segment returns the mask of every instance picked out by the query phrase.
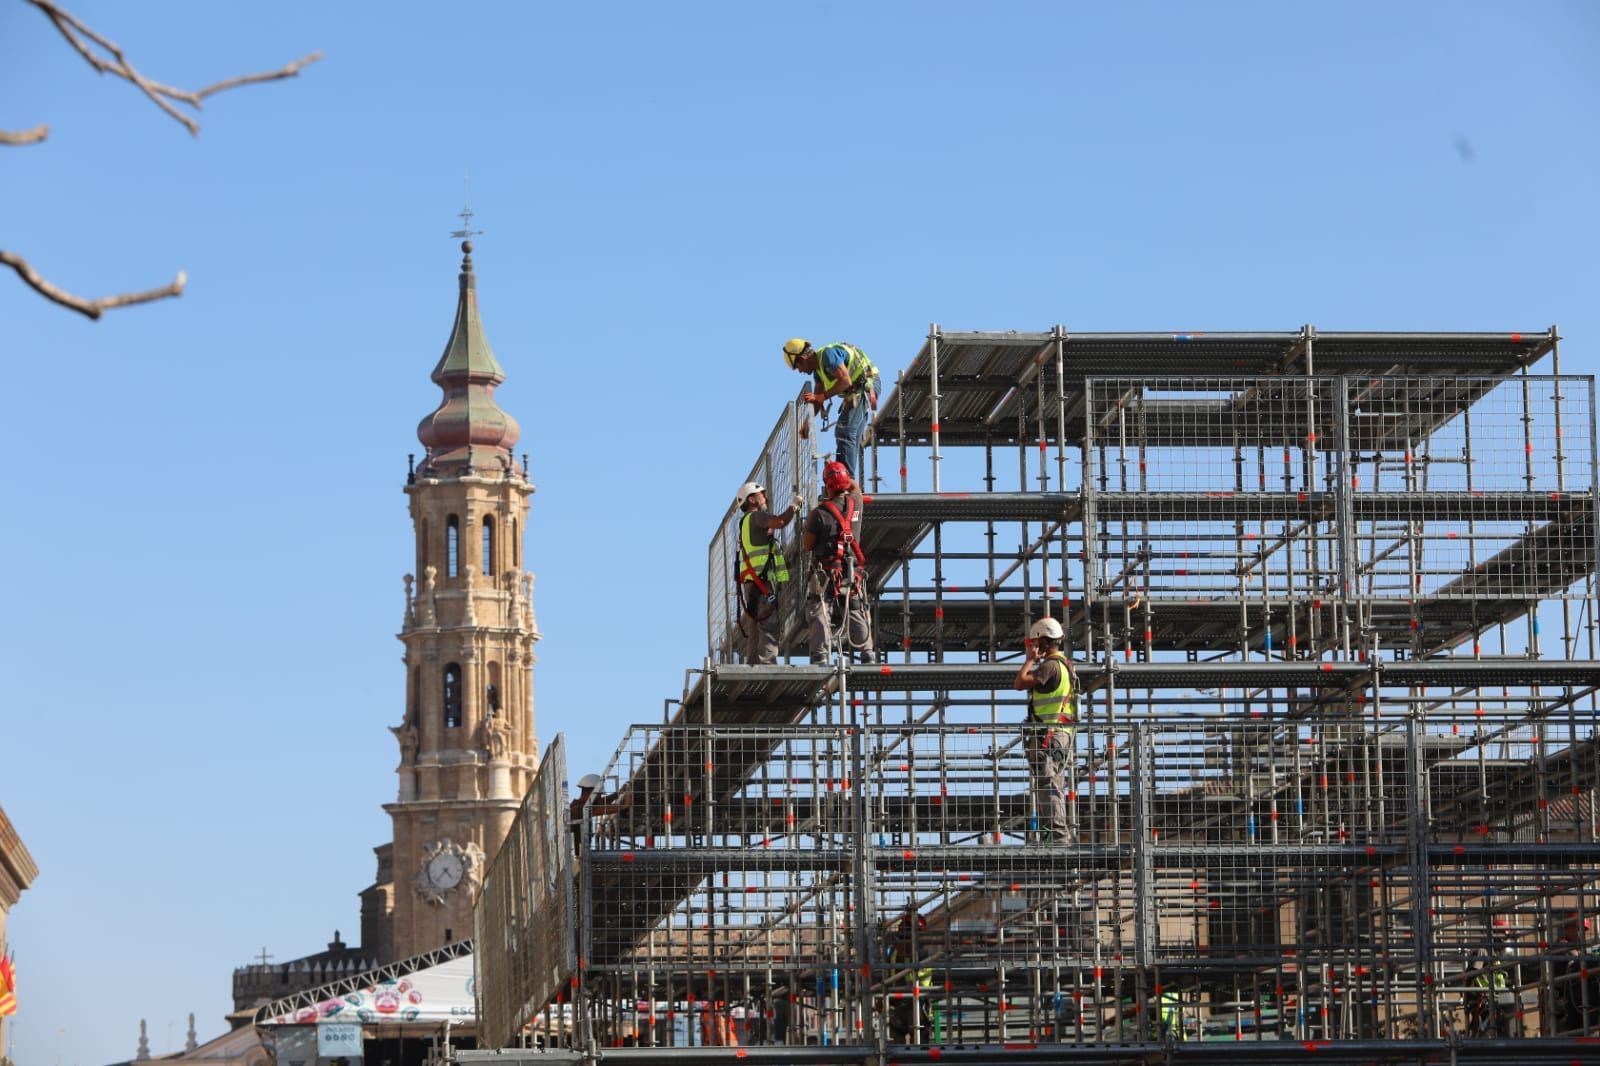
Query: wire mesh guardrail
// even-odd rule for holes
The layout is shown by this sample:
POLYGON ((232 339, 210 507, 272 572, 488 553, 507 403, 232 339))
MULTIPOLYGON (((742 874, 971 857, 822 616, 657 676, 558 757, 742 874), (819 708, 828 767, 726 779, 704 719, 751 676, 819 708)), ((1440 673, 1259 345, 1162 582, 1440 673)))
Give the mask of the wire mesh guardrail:
MULTIPOLYGON (((741 511, 730 505, 713 534, 708 551, 708 647, 713 662, 734 663, 744 645, 739 630, 741 607, 739 593, 741 511)), ((766 486, 769 504, 774 513, 780 513, 794 494, 804 495, 808 501, 816 497, 809 443, 800 439, 801 420, 810 421, 810 413, 798 403, 787 405, 776 422, 746 480, 766 486)), ((781 634, 788 640, 798 631, 802 614, 801 590, 804 565, 800 548, 800 530, 805 516, 803 511, 788 527, 773 534, 774 541, 788 561, 790 581, 778 601, 781 634)))
POLYGON ((559 735, 543 754, 540 768, 499 851, 488 866, 474 914, 475 988, 482 1038, 487 1047, 509 1047, 522 1026, 553 1002, 577 969, 574 863, 563 738, 559 735))

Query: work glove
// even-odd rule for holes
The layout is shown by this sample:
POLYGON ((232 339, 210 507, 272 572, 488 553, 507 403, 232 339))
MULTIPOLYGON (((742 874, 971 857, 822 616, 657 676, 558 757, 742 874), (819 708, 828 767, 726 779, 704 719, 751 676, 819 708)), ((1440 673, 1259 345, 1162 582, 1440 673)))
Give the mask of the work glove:
POLYGON ((804 497, 798 493, 793 496, 791 503, 791 508, 797 512, 803 509, 805 502, 804 497))

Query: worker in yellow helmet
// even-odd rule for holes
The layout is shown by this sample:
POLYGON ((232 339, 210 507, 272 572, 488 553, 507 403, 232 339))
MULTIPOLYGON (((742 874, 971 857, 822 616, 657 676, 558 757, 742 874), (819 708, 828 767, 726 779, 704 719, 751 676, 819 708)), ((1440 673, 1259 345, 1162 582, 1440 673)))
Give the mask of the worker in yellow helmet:
MULTIPOLYGON (((871 413, 876 407, 880 373, 863 351, 850 344, 833 343, 816 350, 807 339, 793 337, 783 345, 783 358, 790 369, 812 375, 815 388, 802 398, 819 413, 834 396, 841 397, 842 408, 835 429, 835 459, 845 465, 851 475, 859 481, 864 480, 861 458, 862 442, 871 413)), ((809 432, 809 422, 801 422, 802 437, 809 432)))

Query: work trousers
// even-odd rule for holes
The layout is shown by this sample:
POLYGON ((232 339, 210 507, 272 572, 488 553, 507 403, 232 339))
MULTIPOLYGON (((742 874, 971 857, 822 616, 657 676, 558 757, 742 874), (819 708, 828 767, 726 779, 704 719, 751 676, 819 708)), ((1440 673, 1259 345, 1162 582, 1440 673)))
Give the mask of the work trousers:
POLYGON ((846 399, 841 408, 835 429, 836 459, 846 467, 857 482, 864 482, 864 472, 862 468, 862 441, 872 413, 870 392, 864 391, 846 399))
POLYGON ((739 627, 743 638, 742 657, 745 664, 772 664, 776 662, 779 645, 781 619, 778 600, 769 600, 754 583, 746 581, 741 586, 742 609, 739 619, 739 627))
POLYGON ((835 650, 854 652, 870 657, 873 647, 869 605, 863 588, 859 588, 848 597, 830 590, 827 582, 814 571, 804 609, 809 627, 810 654, 813 662, 825 661, 835 650), (847 646, 842 649, 832 648, 832 637, 835 621, 842 610, 846 614, 847 646))
POLYGON ((1060 729, 1032 728, 1025 738, 1035 812, 1039 830, 1048 832, 1050 843, 1071 843, 1076 836, 1069 815, 1068 794, 1075 769, 1075 756, 1072 734, 1060 729))

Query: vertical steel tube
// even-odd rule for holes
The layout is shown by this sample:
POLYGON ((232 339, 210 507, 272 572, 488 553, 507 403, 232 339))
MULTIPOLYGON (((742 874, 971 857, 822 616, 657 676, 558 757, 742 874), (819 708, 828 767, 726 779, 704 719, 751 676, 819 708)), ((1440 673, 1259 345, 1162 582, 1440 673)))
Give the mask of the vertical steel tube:
POLYGON ((930 355, 931 451, 932 479, 932 491, 936 493, 941 492, 940 466, 941 460, 940 446, 941 418, 940 402, 939 353, 940 331, 937 324, 931 324, 929 328, 928 343, 930 355))
POLYGON ((897 375, 896 396, 897 435, 899 452, 900 491, 904 493, 908 491, 908 464, 904 406, 905 402, 906 374, 902 369, 897 375))

